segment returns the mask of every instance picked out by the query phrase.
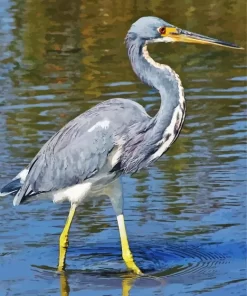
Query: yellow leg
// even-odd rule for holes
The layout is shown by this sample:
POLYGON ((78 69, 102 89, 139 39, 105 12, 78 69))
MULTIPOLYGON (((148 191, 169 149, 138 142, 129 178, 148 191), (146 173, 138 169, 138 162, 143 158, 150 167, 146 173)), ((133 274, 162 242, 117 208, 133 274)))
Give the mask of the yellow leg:
POLYGON ((130 250, 128 241, 127 236, 125 225, 124 218, 123 214, 117 216, 118 225, 119 229, 121 242, 122 250, 122 256, 128 268, 134 272, 135 273, 141 275, 142 273, 135 263, 133 257, 133 256, 130 250))
POLYGON ((66 254, 69 243, 68 236, 72 221, 75 213, 76 207, 77 206, 72 204, 70 210, 65 226, 62 233, 61 232, 59 243, 59 259, 58 270, 60 271, 64 270, 65 264, 66 254))

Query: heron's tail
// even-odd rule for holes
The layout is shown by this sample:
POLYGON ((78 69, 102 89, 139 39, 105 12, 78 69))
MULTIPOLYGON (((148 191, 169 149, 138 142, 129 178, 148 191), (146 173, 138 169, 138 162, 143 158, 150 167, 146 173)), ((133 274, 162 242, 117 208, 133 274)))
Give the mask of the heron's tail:
POLYGON ((20 189, 22 187, 21 178, 17 178, 19 179, 15 179, 10 182, 1 189, 0 193, 0 197, 3 196, 4 196, 17 193, 20 189))

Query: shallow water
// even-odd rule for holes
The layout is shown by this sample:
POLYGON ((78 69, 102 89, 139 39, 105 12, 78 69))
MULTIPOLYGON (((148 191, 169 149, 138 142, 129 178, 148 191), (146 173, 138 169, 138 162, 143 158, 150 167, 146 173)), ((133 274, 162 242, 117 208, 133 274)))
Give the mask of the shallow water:
MULTIPOLYGON (((136 261, 145 274, 142 278, 135 277, 127 271, 121 259, 119 237, 115 215, 108 200, 101 200, 96 203, 87 203, 81 207, 76 216, 71 230, 66 273, 61 275, 56 273, 58 249, 58 240, 68 212, 69 204, 55 205, 48 201, 34 202, 14 209, 11 196, 0 200, 1 215, 0 226, 0 295, 125 295, 221 295, 246 295, 246 116, 247 80, 245 52, 213 47, 176 44, 167 45, 159 44, 150 46, 150 53, 157 62, 170 64, 182 79, 187 101, 187 115, 182 134, 167 154, 147 170, 132 176, 124 176, 125 215, 130 244, 136 261)), ((236 43, 245 47, 246 28, 245 1, 182 2, 177 0, 170 3, 156 0, 144 5, 143 1, 96 1, 92 2, 39 0, 13 1, 1 0, 0 11, 0 166, 0 187, 16 175, 32 158, 45 141, 56 131, 72 118, 99 102, 114 97, 131 98, 144 106, 151 115, 156 113, 160 103, 158 94, 140 83, 132 72, 123 42, 126 33, 132 22, 142 15, 155 15, 186 29, 236 43)))

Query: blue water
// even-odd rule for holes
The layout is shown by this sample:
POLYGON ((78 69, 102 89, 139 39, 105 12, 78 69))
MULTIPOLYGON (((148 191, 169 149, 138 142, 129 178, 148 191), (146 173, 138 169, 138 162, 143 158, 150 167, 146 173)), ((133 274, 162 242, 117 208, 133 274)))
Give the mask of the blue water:
MULTIPOLYGON (((176 44, 167 45, 159 44, 150 47, 150 53, 156 61, 169 64, 179 74, 184 86, 187 103, 187 114, 184 127, 179 138, 165 156, 148 169, 132 176, 123 176, 126 227, 133 256, 145 275, 139 278, 127 271, 122 259, 116 218, 109 200, 101 200, 86 203, 78 209, 70 233, 70 244, 67 256, 66 272, 62 275, 56 272, 58 256, 58 240, 68 214, 69 204, 55 205, 47 200, 37 201, 17 207, 12 206, 12 196, 0 199, 0 296, 35 295, 52 295, 73 296, 78 295, 101 296, 112 295, 133 296, 165 295, 246 296, 246 173, 247 169, 246 156, 246 52, 213 47, 176 44)), ((137 1, 134 6, 132 1, 117 2, 99 1, 83 3, 79 0, 69 1, 41 1, 1 0, 0 12, 0 188, 30 162, 42 145, 59 129, 72 118, 99 102, 114 97, 130 98, 143 105, 152 116, 156 113, 160 103, 158 93, 140 83, 131 70, 123 40, 131 23, 141 15, 157 15, 186 29, 237 43, 244 47, 246 34, 245 1, 204 2, 190 3, 178 1, 169 2, 156 1, 149 2, 137 1)))

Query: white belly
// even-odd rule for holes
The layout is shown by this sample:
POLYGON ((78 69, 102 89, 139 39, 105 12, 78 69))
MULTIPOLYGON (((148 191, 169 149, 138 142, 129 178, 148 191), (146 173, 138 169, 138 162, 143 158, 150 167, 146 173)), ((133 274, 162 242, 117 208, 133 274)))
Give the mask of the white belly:
POLYGON ((89 193, 91 189, 92 185, 92 183, 88 182, 84 182, 86 183, 79 184, 54 192, 53 197, 53 202, 55 203, 59 203, 64 201, 67 200, 74 204, 79 204, 83 202, 83 201, 89 193))

